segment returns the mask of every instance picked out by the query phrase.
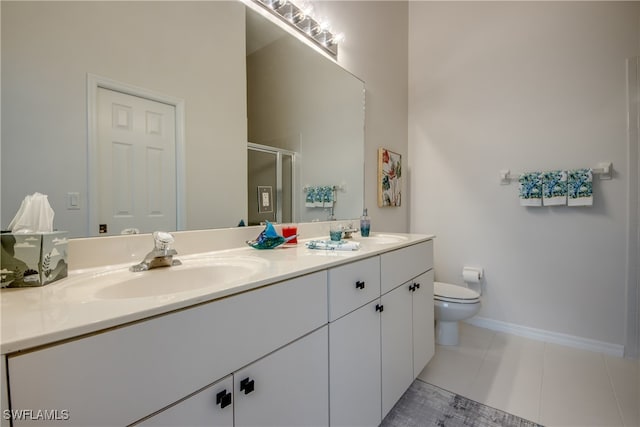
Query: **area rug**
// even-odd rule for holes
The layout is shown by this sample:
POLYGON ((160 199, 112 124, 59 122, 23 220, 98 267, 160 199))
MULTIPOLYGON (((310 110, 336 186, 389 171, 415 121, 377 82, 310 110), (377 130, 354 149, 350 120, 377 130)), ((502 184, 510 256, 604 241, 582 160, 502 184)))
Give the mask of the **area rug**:
POLYGON ((540 425, 505 412, 484 405, 417 379, 389 413, 382 422, 381 427, 425 427, 429 426, 448 427, 461 427, 465 426, 482 427, 541 427, 540 425))

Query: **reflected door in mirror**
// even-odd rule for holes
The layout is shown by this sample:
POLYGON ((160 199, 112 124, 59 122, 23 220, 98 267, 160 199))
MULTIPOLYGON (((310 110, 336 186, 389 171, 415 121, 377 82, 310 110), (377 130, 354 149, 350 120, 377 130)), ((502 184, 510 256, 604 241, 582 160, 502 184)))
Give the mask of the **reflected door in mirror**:
POLYGON ((98 88, 98 157, 100 201, 98 211, 90 215, 97 215, 103 234, 120 234, 124 229, 135 228, 144 233, 156 230, 174 230, 176 226, 176 216, 175 107, 170 105, 107 89, 98 88))

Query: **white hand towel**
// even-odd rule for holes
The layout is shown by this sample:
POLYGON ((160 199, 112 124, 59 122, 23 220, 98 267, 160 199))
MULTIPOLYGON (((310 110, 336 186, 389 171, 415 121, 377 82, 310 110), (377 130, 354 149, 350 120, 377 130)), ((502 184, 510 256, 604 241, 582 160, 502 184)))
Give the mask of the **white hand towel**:
POLYGON ((558 170, 554 171, 550 171, 542 173, 543 187, 543 206, 563 205, 567 205, 567 172, 563 170, 558 170))
POLYGON ((528 172, 520 175, 519 180, 519 186, 520 206, 542 206, 542 180, 540 172, 528 172))
POLYGON ((306 247, 310 249, 325 250, 348 251, 353 251, 359 249, 359 242, 352 241, 350 242, 343 240, 339 241, 323 240, 313 240, 306 243, 306 247))
POLYGON ((568 171, 568 206, 593 206, 593 178, 592 169, 577 169, 568 171))

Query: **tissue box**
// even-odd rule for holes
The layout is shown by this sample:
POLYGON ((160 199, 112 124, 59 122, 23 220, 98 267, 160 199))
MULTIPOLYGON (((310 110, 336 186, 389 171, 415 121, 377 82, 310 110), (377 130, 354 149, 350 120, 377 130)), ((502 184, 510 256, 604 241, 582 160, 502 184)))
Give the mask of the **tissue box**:
POLYGON ((7 232, 0 233, 1 243, 1 268, 0 272, 1 278, 0 287, 29 287, 42 286, 60 279, 67 277, 67 254, 68 240, 66 231, 56 231, 52 232, 16 234, 7 232))

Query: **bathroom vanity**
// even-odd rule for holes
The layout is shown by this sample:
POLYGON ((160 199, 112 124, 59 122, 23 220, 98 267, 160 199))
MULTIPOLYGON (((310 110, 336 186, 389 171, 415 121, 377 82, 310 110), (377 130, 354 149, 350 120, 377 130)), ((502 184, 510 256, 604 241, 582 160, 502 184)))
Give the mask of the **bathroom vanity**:
MULTIPOLYGON (((14 415, 13 426, 34 425, 197 425, 278 426, 297 425, 378 425, 434 354, 433 287, 433 235, 387 234, 361 239, 361 250, 349 252, 309 250, 302 243, 263 252, 245 247, 182 256, 183 265, 133 274, 123 265, 72 271, 68 278, 44 288, 2 290, 2 339, 4 400, 14 415), (230 264, 232 275, 222 274, 230 264), (140 291, 130 290, 140 284, 140 291)), ((7 412, 3 410, 3 425, 7 425, 7 412)))

